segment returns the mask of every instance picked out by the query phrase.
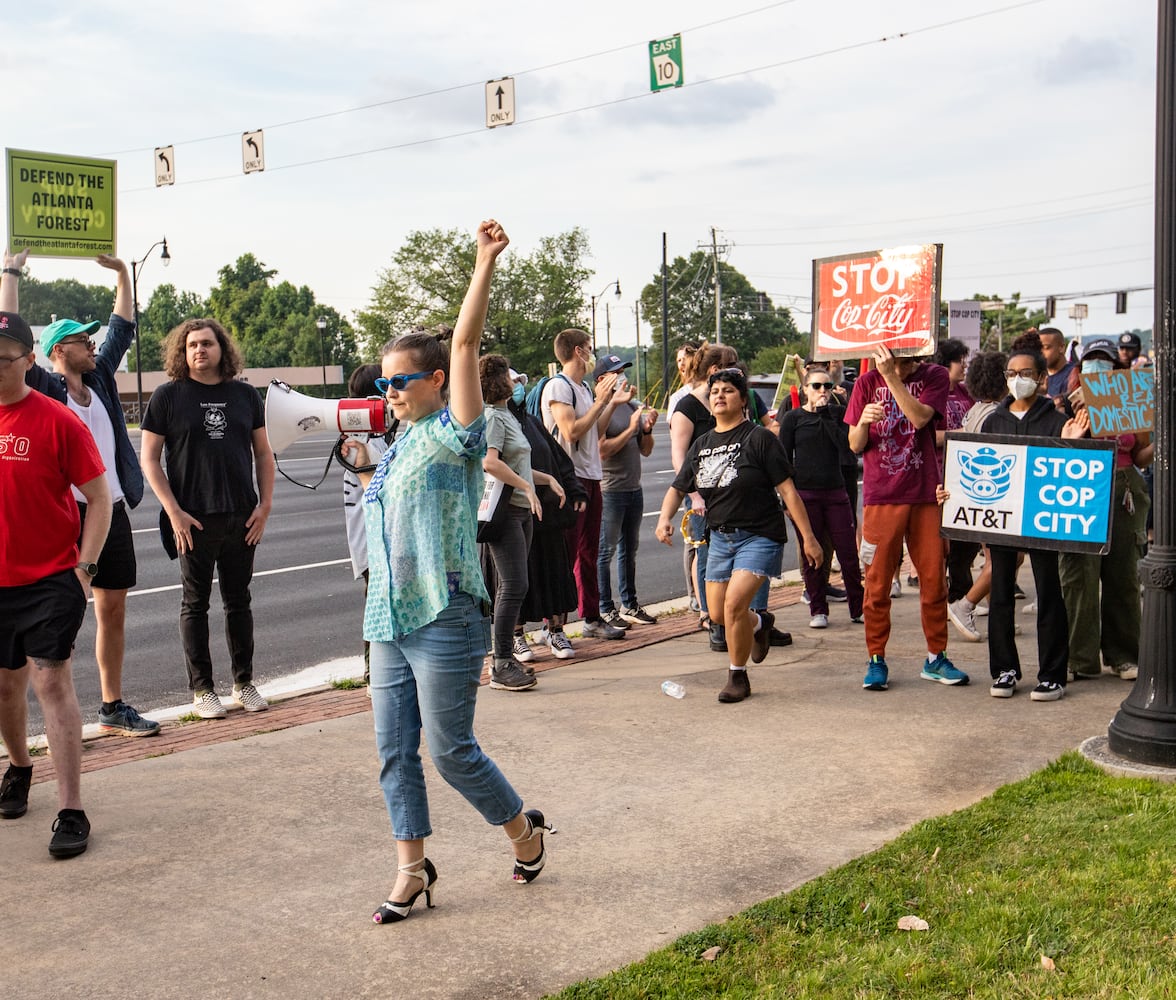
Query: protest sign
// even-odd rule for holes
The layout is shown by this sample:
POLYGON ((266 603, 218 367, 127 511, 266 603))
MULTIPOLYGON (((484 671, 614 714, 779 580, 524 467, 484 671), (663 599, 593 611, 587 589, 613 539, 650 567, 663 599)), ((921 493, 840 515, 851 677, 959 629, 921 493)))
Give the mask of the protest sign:
POLYGON ((942 536, 1018 548, 1104 554, 1108 551, 1114 476, 1114 445, 1110 442, 1042 437, 949 432, 946 436, 944 486, 950 495, 942 508, 942 536))
POLYGON ((948 336, 961 341, 973 352, 978 352, 980 348, 981 324, 981 303, 975 300, 950 300, 948 306, 948 336))
POLYGON ((28 247, 30 255, 52 257, 87 257, 116 253, 116 161, 6 149, 8 245, 15 251, 28 247))
POLYGON ((1154 369, 1141 367, 1096 373, 1085 373, 1080 376, 1084 400, 1089 414, 1092 437, 1109 437, 1141 431, 1151 431, 1154 427, 1154 369))
POLYGON ((928 355, 935 351, 938 330, 942 244, 924 244, 814 259, 813 269, 812 357, 823 360, 871 357, 879 344, 888 347, 898 356, 928 355))

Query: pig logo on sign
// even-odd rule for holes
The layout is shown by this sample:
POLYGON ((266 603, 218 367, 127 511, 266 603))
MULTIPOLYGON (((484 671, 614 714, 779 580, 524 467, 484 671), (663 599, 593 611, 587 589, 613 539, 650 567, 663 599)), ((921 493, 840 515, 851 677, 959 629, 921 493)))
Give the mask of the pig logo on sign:
POLYGON ((993 447, 981 447, 974 453, 959 451, 956 456, 961 472, 960 481, 963 492, 973 501, 982 505, 992 505, 1005 496, 1011 487, 1011 472, 1017 461, 1015 454, 1000 458, 993 447))

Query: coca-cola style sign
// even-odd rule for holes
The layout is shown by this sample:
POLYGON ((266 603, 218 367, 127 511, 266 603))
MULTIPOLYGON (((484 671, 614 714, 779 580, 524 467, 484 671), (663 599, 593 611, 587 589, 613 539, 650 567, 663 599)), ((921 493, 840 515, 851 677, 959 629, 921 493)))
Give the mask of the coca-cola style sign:
POLYGON ((924 244, 822 258, 813 260, 813 300, 812 355, 818 359, 853 359, 871 356, 878 345, 885 345, 897 356, 931 355, 936 348, 939 315, 942 244, 924 244))

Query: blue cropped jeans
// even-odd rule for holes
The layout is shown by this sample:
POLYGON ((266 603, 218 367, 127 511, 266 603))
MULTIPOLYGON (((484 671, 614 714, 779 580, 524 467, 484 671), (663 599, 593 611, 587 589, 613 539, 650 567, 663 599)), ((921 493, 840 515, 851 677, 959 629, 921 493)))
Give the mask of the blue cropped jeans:
POLYGON ((432 834, 420 749, 422 729, 437 771, 492 825, 503 826, 521 812, 523 802, 497 766, 481 749, 473 733, 475 703, 489 637, 489 620, 471 595, 459 593, 435 620, 394 642, 371 642, 371 692, 381 785, 396 840, 420 840, 432 834))

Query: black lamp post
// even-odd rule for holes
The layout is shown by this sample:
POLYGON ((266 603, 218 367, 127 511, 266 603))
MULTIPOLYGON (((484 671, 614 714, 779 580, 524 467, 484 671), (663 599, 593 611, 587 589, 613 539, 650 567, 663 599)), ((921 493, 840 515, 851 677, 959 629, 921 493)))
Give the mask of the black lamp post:
POLYGON ((1176 109, 1176 12, 1170 0, 1158 0, 1156 173, 1155 178, 1155 290, 1153 344, 1155 356, 1155 400, 1154 543, 1138 568, 1144 588, 1138 677, 1108 729, 1108 747, 1116 754, 1136 763, 1176 768, 1176 503, 1172 493, 1176 485, 1176 467, 1172 465, 1173 425, 1173 328, 1176 287, 1176 127, 1171 118, 1176 109))
POLYGON ((596 305, 598 300, 611 288, 615 287, 615 298, 619 301, 621 297, 621 291, 619 285, 619 279, 610 282, 597 294, 591 297, 591 331, 593 350, 594 354, 596 350, 596 305))
POLYGON ((133 306, 135 327, 135 351, 137 386, 136 422, 141 423, 143 410, 143 394, 140 343, 140 322, 139 307, 137 295, 137 275, 153 250, 157 247, 162 247, 161 260, 165 267, 170 264, 171 257, 168 249, 166 237, 151 245, 138 261, 131 260, 133 306))
POLYGON ((327 325, 327 321, 325 317, 320 316, 316 321, 316 326, 319 332, 320 340, 320 359, 322 370, 322 396, 326 399, 326 376, 325 353, 325 332, 327 325))

